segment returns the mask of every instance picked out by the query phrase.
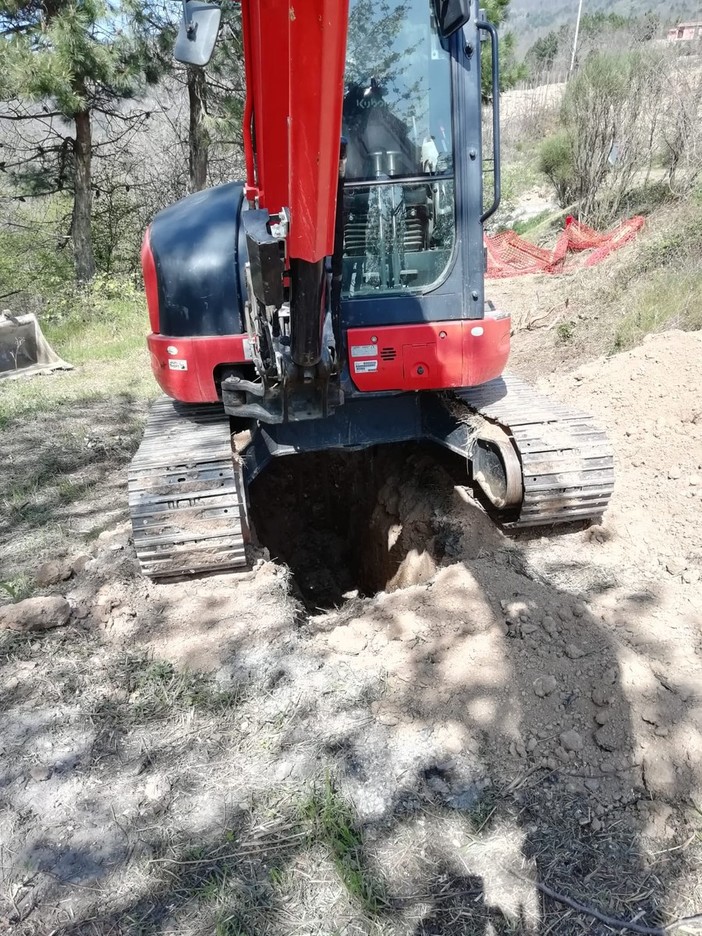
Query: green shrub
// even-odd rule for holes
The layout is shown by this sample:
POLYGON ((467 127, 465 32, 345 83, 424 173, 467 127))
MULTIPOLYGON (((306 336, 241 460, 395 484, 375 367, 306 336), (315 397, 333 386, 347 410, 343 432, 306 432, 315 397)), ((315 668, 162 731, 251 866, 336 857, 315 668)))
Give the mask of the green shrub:
POLYGON ((566 344, 572 341, 575 335, 575 323, 571 321, 565 321, 558 324, 556 331, 557 339, 558 343, 566 344))
POLYGON ((572 203, 575 189, 575 174, 573 141, 569 132, 564 130, 544 140, 539 153, 539 169, 550 180, 554 187, 559 205, 564 208, 572 203))
POLYGON ((560 131, 542 143, 539 167, 553 184, 562 207, 577 202, 579 216, 598 226, 612 222, 628 206, 631 191, 640 185, 660 155, 660 138, 671 132, 666 126, 666 60, 661 50, 639 46, 623 51, 600 51, 591 53, 567 84, 560 112, 560 131))

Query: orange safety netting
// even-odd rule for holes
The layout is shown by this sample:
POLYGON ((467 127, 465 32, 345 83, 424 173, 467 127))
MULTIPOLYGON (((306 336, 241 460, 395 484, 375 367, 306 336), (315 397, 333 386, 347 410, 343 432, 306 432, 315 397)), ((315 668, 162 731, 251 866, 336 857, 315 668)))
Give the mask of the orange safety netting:
POLYGON ((612 252, 630 241, 643 226, 645 218, 636 216, 623 222, 608 232, 600 233, 569 216, 553 251, 538 247, 521 237, 512 230, 485 236, 485 244, 487 252, 487 278, 504 278, 533 273, 555 273, 564 271, 568 253, 592 250, 583 265, 592 266, 600 262, 612 252))

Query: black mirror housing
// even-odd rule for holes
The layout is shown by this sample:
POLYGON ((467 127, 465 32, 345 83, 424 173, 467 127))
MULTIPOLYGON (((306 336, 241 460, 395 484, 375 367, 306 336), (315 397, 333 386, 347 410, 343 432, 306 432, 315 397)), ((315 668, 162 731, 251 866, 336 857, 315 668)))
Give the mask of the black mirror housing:
POLYGON ((212 56, 216 42, 221 18, 221 10, 219 6, 199 0, 188 0, 184 3, 183 15, 175 45, 174 54, 175 59, 183 64, 199 66, 207 65, 212 56))
POLYGON ((434 0, 434 10, 440 36, 447 39, 465 25, 470 20, 471 0, 434 0))

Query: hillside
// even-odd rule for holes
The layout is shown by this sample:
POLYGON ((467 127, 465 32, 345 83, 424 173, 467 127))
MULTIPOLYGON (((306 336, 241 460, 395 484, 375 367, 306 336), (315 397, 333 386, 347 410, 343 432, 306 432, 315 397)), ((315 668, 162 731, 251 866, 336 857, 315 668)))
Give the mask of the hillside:
MULTIPOLYGON (((577 0, 511 0, 508 28, 513 31, 516 37, 518 49, 523 52, 540 36, 567 23, 575 23, 578 6, 577 0)), ((664 3, 658 0, 590 0, 583 7, 583 13, 617 13, 623 16, 640 17, 650 12, 657 15, 664 25, 673 24, 685 19, 702 17, 702 5, 696 0, 678 0, 672 3, 664 3)))

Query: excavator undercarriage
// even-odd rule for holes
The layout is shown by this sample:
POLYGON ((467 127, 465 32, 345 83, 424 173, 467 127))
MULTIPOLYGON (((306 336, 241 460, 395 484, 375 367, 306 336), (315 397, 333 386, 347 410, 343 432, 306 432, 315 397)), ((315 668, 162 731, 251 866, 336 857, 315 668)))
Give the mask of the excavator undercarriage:
POLYGON ((129 499, 136 551, 145 572, 155 579, 246 567, 250 533, 246 492, 249 485, 273 458, 306 451, 353 450, 394 442, 432 440, 467 460, 467 484, 472 487, 477 502, 508 530, 600 519, 611 496, 614 480, 613 453, 606 436, 588 414, 534 393, 526 382, 509 375, 476 388, 440 394, 389 397, 381 400, 349 402, 327 420, 277 425, 252 424, 252 430, 227 416, 219 406, 187 406, 164 397, 154 404, 143 440, 129 471, 129 499), (373 405, 373 419, 359 418, 359 410, 373 405))

